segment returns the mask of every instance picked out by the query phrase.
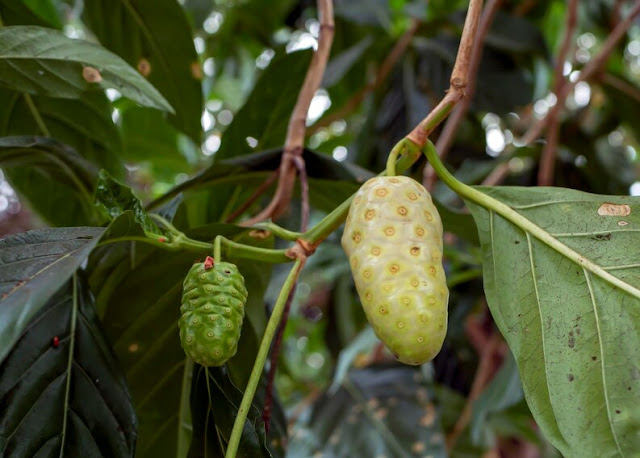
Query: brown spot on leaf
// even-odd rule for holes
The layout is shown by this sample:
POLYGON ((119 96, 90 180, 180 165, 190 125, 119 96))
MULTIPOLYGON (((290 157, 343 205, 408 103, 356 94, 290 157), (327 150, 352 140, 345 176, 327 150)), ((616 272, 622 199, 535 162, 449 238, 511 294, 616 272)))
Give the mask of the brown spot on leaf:
POLYGON ((98 83, 102 81, 102 77, 100 72, 95 68, 87 66, 88 67, 84 67, 82 71, 82 75, 85 81, 89 83, 98 83))
POLYGON ((568 342, 568 346, 571 348, 574 348, 575 344, 575 339, 574 335, 572 331, 570 331, 569 334, 568 342))
POLYGON ((567 375, 569 382, 572 382, 575 378, 573 374, 568 374, 568 377, 567 375))
POLYGON ((627 221, 622 220, 618 222, 618 226, 624 227, 625 226, 629 224, 627 221))
POLYGON ((139 60, 137 65, 137 69, 140 74, 146 78, 151 72, 151 65, 149 61, 145 58, 144 57, 139 60))
POLYGON ((601 216, 628 216, 631 212, 631 207, 625 203, 620 205, 606 202, 599 207, 597 212, 601 216))

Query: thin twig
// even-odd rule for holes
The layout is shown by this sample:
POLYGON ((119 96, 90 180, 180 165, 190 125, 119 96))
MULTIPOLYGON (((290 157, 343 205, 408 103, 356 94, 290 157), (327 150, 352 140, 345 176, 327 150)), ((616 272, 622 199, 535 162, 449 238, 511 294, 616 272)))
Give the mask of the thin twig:
POLYGON ((464 97, 468 81, 468 77, 471 54, 482 9, 483 0, 471 0, 469 5, 455 64, 450 79, 450 87, 442 101, 405 137, 421 147, 427 143, 428 137, 435 128, 450 112, 457 103, 464 97))
POLYGON ((242 205, 225 219, 224 223, 230 223, 237 219, 240 216, 273 184, 278 175, 278 171, 276 170, 271 173, 271 174, 242 205))
POLYGON ((621 9, 624 2, 624 0, 616 0, 616 1, 612 9, 612 11, 610 19, 610 25, 612 29, 619 23, 621 16, 621 9))
POLYGON ((308 226, 310 214, 309 195, 309 191, 308 178, 306 170, 306 165, 302 157, 296 157, 294 160, 297 170, 300 182, 301 200, 301 217, 300 232, 305 232, 308 230, 308 226))
MULTIPOLYGON (((444 127, 436 144, 436 148, 441 158, 445 158, 453 141, 453 139, 461 122, 468 111, 475 93, 478 71, 484 46, 484 42, 496 14, 503 0, 490 0, 484 9, 479 24, 470 59, 468 79, 468 84, 465 93, 466 97, 462 101, 454 110, 444 127)), ((435 184, 437 177, 429 163, 423 171, 423 182, 427 190, 432 190, 435 184)))
POLYGON ((395 44, 381 65, 373 81, 369 83, 355 94, 337 110, 321 118, 314 124, 307 129, 307 134, 312 134, 316 132, 321 128, 331 125, 335 121, 342 119, 359 107, 367 94, 376 90, 382 85, 400 58, 405 52, 413 37, 417 31, 421 23, 418 19, 414 19, 408 29, 395 44))
POLYGON ((605 73, 600 76, 600 81, 618 90, 628 96, 634 99, 638 102, 640 102, 640 91, 637 87, 610 73, 605 73))
MULTIPOLYGON (((579 82, 588 80, 594 77, 601 69, 606 62, 620 40, 632 24, 640 12, 640 2, 636 2, 632 10, 626 18, 617 25, 605 41, 599 54, 589 61, 587 65, 582 70, 576 81, 570 82, 564 85, 560 94, 556 94, 558 100, 565 100, 567 96, 575 87, 579 82)), ((549 115, 542 118, 527 131, 519 142, 523 146, 531 143, 538 138, 547 126, 549 122, 549 115)))
POLYGON ((554 84, 553 93, 558 94, 565 94, 563 99, 557 98, 556 103, 552 108, 549 114, 549 121, 547 133, 547 141, 542 151, 538 175, 538 185, 543 186, 552 186, 554 173, 556 153, 560 129, 559 118, 559 113, 562 107, 568 94, 563 91, 563 86, 567 83, 563 75, 564 65, 573 41, 574 33, 577 21, 577 12, 578 0, 570 0, 568 7, 564 37, 554 67, 554 84))
POLYGON ((539 3, 539 0, 525 0, 523 1, 522 1, 517 5, 513 11, 514 16, 522 16, 526 15, 529 11, 539 3))
POLYGON ((447 436, 447 450, 452 450, 460 436, 470 421, 474 402, 482 392, 494 375, 497 369, 495 359, 496 354, 499 350, 501 342, 499 334, 495 333, 491 337, 481 352, 478 366, 471 388, 469 395, 466 400, 464 408, 450 433, 447 436))
POLYGON ((320 35, 318 41, 318 47, 313 56, 295 106, 289 121, 279 172, 278 186, 271 201, 265 209, 252 218, 241 224, 245 226, 250 226, 270 218, 275 219, 288 209, 293 193, 296 175, 296 169, 293 158, 302 156, 304 145, 307 114, 312 100, 321 83, 328 60, 334 36, 334 20, 332 0, 317 0, 320 19, 320 35))
POLYGON ((287 322, 290 309, 297 287, 297 281, 293 286, 287 298, 281 319, 274 341, 270 357, 270 364, 262 417, 264 422, 265 432, 268 433, 270 426, 271 411, 273 398, 273 392, 275 375, 278 361, 279 352, 285 327, 287 322))

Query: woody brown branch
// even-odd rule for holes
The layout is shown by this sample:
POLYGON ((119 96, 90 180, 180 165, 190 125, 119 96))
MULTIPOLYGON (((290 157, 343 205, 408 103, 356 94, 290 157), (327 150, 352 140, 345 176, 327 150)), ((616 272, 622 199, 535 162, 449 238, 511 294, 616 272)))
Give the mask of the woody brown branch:
POLYGON ((312 100, 321 83, 328 60, 334 36, 334 20, 332 0, 318 0, 318 9, 321 23, 317 49, 314 53, 295 106, 289 121, 279 172, 277 188, 271 201, 266 208, 257 215, 241 224, 248 226, 252 225, 269 218, 275 219, 287 210, 290 204, 296 179, 297 168, 294 162, 295 157, 301 157, 304 150, 304 144, 307 114, 312 100))
POLYGON ((565 33, 560 50, 556 58, 554 70, 554 84, 553 93, 558 94, 563 93, 565 98, 556 100, 556 105, 552 108, 552 112, 549 117, 549 125, 547 135, 547 142, 542 151, 537 183, 541 186, 548 186, 552 184, 555 165, 556 150, 558 142, 559 132, 559 115, 560 109, 564 104, 567 94, 563 90, 566 81, 563 75, 564 65, 572 43, 577 20, 577 12, 578 0, 570 0, 568 8, 568 13, 566 21, 565 33))
MULTIPOLYGON (((475 92, 478 71, 484 46, 484 41, 497 12, 503 0, 490 0, 482 13, 473 45, 470 60, 467 79, 468 81, 465 93, 466 97, 462 99, 462 102, 453 110, 452 114, 447 121, 436 144, 436 149, 442 160, 445 158, 453 141, 453 139, 462 120, 468 111, 475 92)), ((423 172, 423 183, 427 190, 431 191, 435 184, 437 177, 432 167, 428 163, 423 172)))
MULTIPOLYGON (((556 94, 557 100, 564 100, 573 90, 579 82, 589 80, 597 76, 613 51, 621 39, 625 34, 636 18, 640 13, 640 2, 636 2, 634 7, 624 20, 618 23, 618 24, 604 42, 601 50, 582 70, 576 80, 565 84, 559 94, 556 94)), ((550 121, 550 115, 552 111, 550 110, 549 114, 533 125, 524 135, 520 141, 523 145, 527 145, 537 139, 546 128, 550 121)))
POLYGON ((471 0, 467 13, 460 43, 456 59, 450 80, 450 87, 445 96, 436 107, 430 112, 428 116, 415 127, 406 137, 420 147, 424 147, 430 134, 435 128, 450 112, 453 108, 465 95, 465 90, 467 86, 471 53, 472 51, 483 3, 483 0, 471 0))

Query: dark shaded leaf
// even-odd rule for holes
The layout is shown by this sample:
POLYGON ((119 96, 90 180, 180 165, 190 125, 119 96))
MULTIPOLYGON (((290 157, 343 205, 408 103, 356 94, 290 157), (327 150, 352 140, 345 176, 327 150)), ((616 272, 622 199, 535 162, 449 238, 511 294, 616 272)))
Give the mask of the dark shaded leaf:
POLYGON ((299 90, 305 77, 312 53, 309 49, 287 54, 276 56, 259 78, 250 96, 238 113, 234 117, 233 121, 223 134, 221 147, 215 155, 216 161, 252 153, 256 151, 247 144, 246 137, 252 137, 258 140, 256 149, 263 150, 280 146, 284 143, 288 122, 296 102, 299 90))
POLYGON ((331 59, 327 65, 321 86, 325 88, 329 88, 335 84, 339 83, 344 76, 363 55, 367 51, 374 41, 373 37, 370 35, 367 36, 351 47, 331 59))
POLYGON ((50 0, 0 0, 0 16, 5 25, 29 24, 34 25, 52 27, 58 29, 62 29, 62 23, 54 5, 50 0))
POLYGON ((95 204, 112 220, 118 217, 125 211, 131 211, 137 223, 141 225, 144 230, 153 233, 160 233, 158 227, 145 211, 139 199, 135 196, 130 188, 114 180, 105 170, 101 170, 100 172, 95 195, 95 204))
POLYGON ((169 111, 173 111, 171 107, 158 91, 119 57, 90 42, 68 38, 62 33, 52 29, 33 26, 10 26, 0 29, 0 84, 14 90, 40 95, 65 98, 80 98, 88 92, 112 88, 116 89, 125 96, 143 105, 169 111), (87 82, 84 73, 88 67, 97 70, 100 74, 92 74, 96 82, 87 82))
POLYGON ((148 81, 159 90, 175 110, 175 114, 168 116, 171 123, 199 144, 201 136, 200 120, 203 108, 202 91, 200 83, 201 75, 200 63, 193 43, 192 32, 184 12, 177 0, 145 0, 132 2, 128 0, 93 0, 84 3, 83 19, 99 40, 103 46, 121 57, 134 68, 147 77, 148 81))
POLYGON ((97 168, 70 147, 50 138, 29 136, 0 138, 0 163, 7 169, 9 180, 43 217, 55 224, 65 225, 76 224, 99 223, 96 213, 90 204, 91 196, 97 176, 97 168))
POLYGON ((85 260, 98 241, 105 229, 90 227, 35 230, 13 236, 0 240, 0 316, 0 363, 4 359, 31 319, 35 316, 48 300, 85 260))
POLYGON ((49 299, 23 330, 13 349, 0 366, 0 404, 3 414, 0 418, 0 437, 6 438, 0 445, 2 456, 86 456, 133 457, 137 433, 137 421, 125 381, 110 347, 103 334, 93 307, 93 300, 82 281, 68 283, 49 299))
POLYGON ((446 457, 446 452, 439 411, 432 395, 419 371, 407 366, 373 367, 349 371, 340 388, 334 395, 325 395, 317 402, 309 422, 300 422, 296 426, 288 453, 292 456, 313 456, 315 452, 332 456, 386 456, 397 457, 430 455, 434 457, 446 457))

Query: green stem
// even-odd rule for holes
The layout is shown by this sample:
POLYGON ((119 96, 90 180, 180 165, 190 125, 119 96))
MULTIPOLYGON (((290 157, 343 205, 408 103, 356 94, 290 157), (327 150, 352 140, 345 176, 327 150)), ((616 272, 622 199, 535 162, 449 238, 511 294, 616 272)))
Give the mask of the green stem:
POLYGON ((221 247, 222 235, 221 237, 220 235, 215 237, 214 242, 214 262, 217 263, 221 261, 221 247))
POLYGON ((269 249, 246 245, 229 240, 222 236, 217 236, 225 249, 224 255, 228 258, 246 258, 262 262, 277 263, 287 263, 293 260, 286 255, 287 250, 283 250, 269 249))
POLYGON ((257 229, 266 230, 272 232, 276 236, 284 240, 295 241, 303 236, 303 234, 299 232, 296 232, 285 229, 272 222, 268 221, 254 225, 253 227, 257 229))
MULTIPOLYGON (((315 244, 323 240, 343 223, 348 214, 352 199, 354 198, 355 194, 346 200, 316 225, 308 231, 302 234, 302 238, 310 243, 315 244)), ((395 165, 395 171, 400 174, 404 172, 408 169, 417 161, 421 154, 420 148, 414 143, 406 138, 403 138, 399 143, 394 146, 391 154, 396 151, 401 154, 400 158, 395 165)), ((383 176, 387 175, 387 170, 381 173, 377 176, 383 176)))
POLYGON ((173 234, 178 235, 182 234, 173 224, 160 215, 158 214, 152 213, 148 213, 149 216, 157 222, 160 222, 169 232, 173 234))
POLYGON ((47 137, 51 137, 50 131, 49 131, 36 106, 30 94, 24 93, 23 95, 25 100, 32 115, 35 121, 43 135, 47 137))
POLYGON ((286 301, 294 285, 303 264, 301 258, 296 260, 281 290, 265 330, 255 362, 236 417, 225 456, 227 458, 235 458, 243 431, 248 412, 251 407, 252 401, 263 372, 264 367, 271 343, 279 325, 286 301))
POLYGON ((529 233, 562 255, 578 264, 585 269, 616 287, 635 297, 640 299, 640 290, 611 274, 598 265, 583 256, 558 240, 549 233, 507 205, 459 181, 449 172, 441 161, 433 144, 428 140, 424 153, 440 179, 446 183, 451 189, 464 198, 501 216, 525 232, 529 233))

